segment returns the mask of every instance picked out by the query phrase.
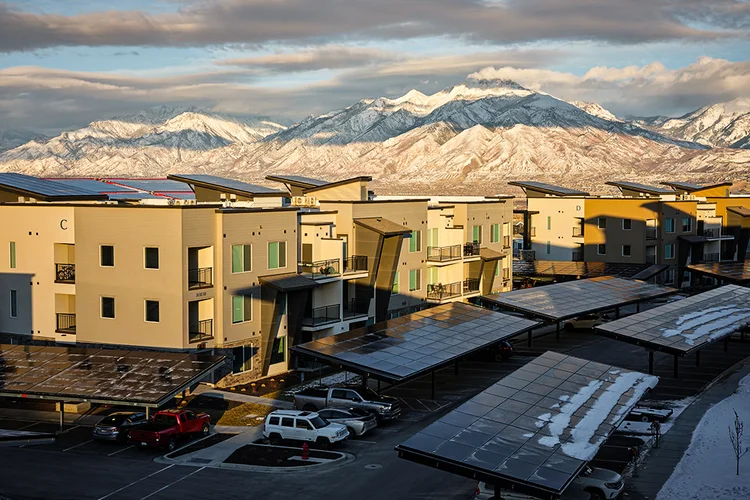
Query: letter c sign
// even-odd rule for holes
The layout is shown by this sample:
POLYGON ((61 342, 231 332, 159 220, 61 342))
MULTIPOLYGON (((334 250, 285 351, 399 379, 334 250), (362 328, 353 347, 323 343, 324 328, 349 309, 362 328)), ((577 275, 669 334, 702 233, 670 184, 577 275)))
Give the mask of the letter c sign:
POLYGON ((62 230, 67 230, 67 219, 62 219, 60 222, 60 226, 62 230))

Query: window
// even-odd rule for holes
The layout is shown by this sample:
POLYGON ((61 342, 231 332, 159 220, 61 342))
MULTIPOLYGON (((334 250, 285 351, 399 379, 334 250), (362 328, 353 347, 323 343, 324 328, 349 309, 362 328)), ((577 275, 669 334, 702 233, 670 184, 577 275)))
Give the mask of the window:
POLYGON ((294 427, 294 418, 290 417, 282 417, 281 422, 281 426, 284 427, 294 427))
POLYGON ((145 322, 160 322, 160 316, 159 301, 153 300, 145 300, 145 322))
POLYGON ((439 282, 439 269, 436 267, 431 267, 429 268, 428 269, 428 284, 435 284, 439 282))
POLYGON ((668 233, 674 233, 675 231, 675 219, 673 218, 669 218, 665 219, 665 232, 668 233))
POLYGON ((476 225, 472 226, 472 240, 474 243, 481 244, 482 242, 482 226, 480 225, 476 225))
POLYGON ((490 226, 491 232, 491 243, 496 243, 500 241, 500 229, 499 224, 495 223, 497 224, 493 224, 490 226))
POLYGON ((252 358, 255 352, 255 348, 251 346, 241 346, 232 349, 233 361, 232 373, 241 373, 252 369, 252 358))
POLYGON ((274 269, 282 268, 286 267, 286 241, 281 241, 279 242, 268 242, 268 269, 274 269))
MULTIPOLYGON (((251 245, 232 245, 231 249, 232 261, 232 273, 250 272, 252 267, 251 264, 251 245)), ((270 246, 269 248, 269 255, 270 253, 270 246)))
POLYGON ((665 245, 665 259, 672 259, 675 257, 674 252, 674 243, 670 243, 665 245))
POLYGON ((399 292, 399 273, 395 271, 392 289, 392 295, 397 295, 399 292))
POLYGON ((13 318, 17 318, 18 316, 17 292, 17 291, 18 290, 10 290, 10 317, 13 318))
POLYGON ((273 345, 270 360, 270 364, 274 364, 284 362, 286 361, 286 336, 282 337, 275 338, 273 345))
POLYGON ((500 276, 500 274, 501 266, 499 261, 496 261, 495 268, 495 276, 500 276))
POLYGON ((115 319, 115 301, 114 297, 101 297, 101 317, 104 318, 115 319))
POLYGON ((551 216, 547 216, 547 230, 551 230, 551 216))
POLYGON ((411 232, 409 244, 409 253, 421 252, 422 247, 421 246, 421 231, 417 230, 411 232))
POLYGON ((623 245, 622 248, 622 256, 629 257, 631 256, 631 245, 623 245))
POLYGON ((252 295, 234 295, 232 298, 232 321, 234 324, 252 321, 252 295))
POLYGON ((197 417, 195 413, 191 411, 186 411, 186 416, 187 420, 195 420, 197 417))
POLYGON ((280 418, 278 417, 270 417, 269 420, 269 425, 277 425, 277 427, 280 423, 280 418))
POLYGON ((598 228, 602 229, 606 229, 607 225, 607 218, 605 217, 599 217, 598 220, 598 228))
POLYGON ((100 266, 105 267, 114 267, 114 246, 110 245, 100 245, 100 266))
POLYGON ((307 420, 302 419, 298 418, 297 420, 296 418, 296 428, 301 429, 308 430, 312 430, 312 427, 307 420))
POLYGON ((625 230, 631 230, 632 228, 632 219, 627 218, 623 218, 622 221, 622 229, 625 230))
POLYGON ((421 269, 413 269, 409 271, 409 290, 412 291, 421 290, 421 269))
POLYGON ((9 254, 10 260, 9 265, 10 269, 15 269, 16 267, 16 243, 14 242, 10 242, 9 247, 9 254))
POLYGON ((598 244, 597 247, 597 254, 600 255, 606 255, 606 244, 598 244))
POLYGON ((692 230, 692 221, 693 221, 692 217, 683 217, 682 220, 682 232, 691 232, 692 230))
POLYGON ((153 247, 146 247, 144 250, 144 267, 147 269, 159 269, 159 248, 153 247))
POLYGON ((664 280, 664 284, 670 285, 675 283, 675 274, 674 269, 670 269, 665 270, 664 280))
POLYGON ((438 234, 439 236, 438 228, 431 228, 433 229, 428 229, 428 247, 438 247, 439 245, 438 241, 439 243, 438 234))
POLYGON ((551 242, 549 241, 547 241, 546 246, 546 253, 548 256, 551 252, 551 242))

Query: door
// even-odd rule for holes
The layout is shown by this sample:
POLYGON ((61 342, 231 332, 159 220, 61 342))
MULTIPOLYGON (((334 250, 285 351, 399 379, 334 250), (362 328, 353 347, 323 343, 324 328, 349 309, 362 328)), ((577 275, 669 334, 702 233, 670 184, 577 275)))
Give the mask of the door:
POLYGON ((282 417, 281 422, 281 431, 283 439, 298 439, 295 427, 294 417, 282 417))
POLYGON ((193 433, 198 433, 201 429, 200 421, 195 413, 191 411, 187 411, 185 414, 185 427, 182 432, 193 433))
POLYGON ((295 427, 295 439, 305 441, 315 441, 315 436, 311 424, 305 419, 301 418, 296 418, 295 427))
POLYGON ((309 263, 313 262, 313 244, 303 243, 302 246, 302 262, 309 263))
POLYGON ((329 398, 329 406, 336 407, 347 407, 351 405, 351 401, 347 397, 347 393, 352 391, 341 389, 332 389, 331 394, 329 398))

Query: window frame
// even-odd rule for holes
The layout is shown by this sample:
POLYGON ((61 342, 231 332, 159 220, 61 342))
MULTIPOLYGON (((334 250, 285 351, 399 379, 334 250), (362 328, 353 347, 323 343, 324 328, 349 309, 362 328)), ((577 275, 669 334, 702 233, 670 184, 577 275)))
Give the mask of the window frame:
POLYGON ((246 244, 232 244, 230 247, 230 266, 231 274, 239 274, 252 272, 252 244, 244 243, 246 244), (242 249, 240 255, 242 259, 241 268, 242 270, 235 271, 234 264, 234 251, 235 247, 241 247, 242 249))
POLYGON ((551 216, 548 215, 546 221, 546 227, 548 231, 551 231, 552 224, 552 220, 551 216))
POLYGON ((418 268, 414 269, 409 269, 409 291, 411 292, 418 291, 422 289, 421 269, 418 268), (412 288, 412 273, 414 273, 415 279, 415 284, 416 288, 412 288))
POLYGON ((499 223, 495 223, 490 225, 490 243, 499 243, 501 238, 500 224, 499 223))
POLYGON ((629 244, 625 244, 623 245, 622 246, 622 256, 625 257, 632 257, 632 246, 629 244), (626 255, 625 251, 626 247, 628 249, 628 253, 626 255))
POLYGON ((551 253, 551 241, 548 240, 546 243, 545 247, 546 255, 550 255, 551 253))
POLYGON ((267 241, 267 267, 269 270, 284 269, 288 266, 288 246, 286 240, 279 240, 275 241, 267 241), (273 268, 271 265, 271 257, 272 255, 271 246, 276 244, 276 259, 278 266, 273 268), (281 264, 281 260, 282 253, 280 248, 283 243, 284 248, 283 257, 283 267, 281 264))
POLYGON ((622 218, 622 230, 627 231, 631 231, 632 229, 632 218, 622 218), (627 225, 630 227, 624 227, 626 226, 626 222, 627 220, 629 224, 627 225))
POLYGON ((665 260, 670 260, 675 258, 675 244, 673 243, 666 243, 665 246, 665 257, 664 255, 665 260))
POLYGON ((147 323, 160 323, 160 301, 156 299, 144 299, 144 321, 147 323), (157 320, 152 320, 148 319, 149 311, 149 303, 156 303, 156 314, 157 320))
POLYGON ((482 245, 483 241, 483 227, 480 223, 480 225, 472 225, 472 243, 482 245), (475 231, 478 227, 478 238, 475 238, 475 231))
POLYGON ((251 322, 253 321, 253 310, 254 294, 248 294, 246 295, 231 295, 231 316, 232 324, 234 325, 251 322), (243 305, 242 309, 243 313, 243 319, 240 321, 235 321, 235 298, 242 298, 243 305), (248 311, 248 305, 245 301, 249 298, 249 313, 250 318, 247 318, 246 312, 248 311))
POLYGON ((409 239, 409 253, 418 253, 422 251, 422 239, 421 235, 422 231, 420 230, 413 230, 409 239))
POLYGON ((10 318, 14 319, 18 319, 18 291, 15 289, 10 289, 9 298, 10 303, 9 304, 9 314, 10 318))
POLYGON ((114 296, 105 296, 103 294, 100 298, 100 319, 116 319, 116 301, 114 296), (104 303, 105 299, 112 299, 112 316, 104 316, 104 303))
POLYGON ((160 270, 160 248, 155 246, 151 246, 149 247, 144 247, 143 254, 144 258, 143 263, 144 269, 149 270, 160 270), (156 267, 148 267, 148 250, 156 250, 156 267))
POLYGON ((115 267, 115 245, 111 244, 99 244, 99 267, 110 268, 115 267), (110 248, 112 253, 111 257, 112 265, 105 265, 103 262, 103 251, 105 247, 110 248))
POLYGON ((676 225, 675 218, 671 217, 669 218, 665 218, 665 233, 668 234, 674 234, 676 231, 676 225), (671 223, 671 231, 670 228, 670 221, 671 223))
POLYGON ((597 244, 597 255, 606 255, 606 244, 597 244), (603 251, 600 250, 604 249, 603 250, 603 251))
POLYGON ((391 290, 391 295, 397 295, 400 293, 399 282, 399 271, 395 271, 394 276, 394 278, 391 290))
POLYGON ((597 228, 600 229, 606 229, 607 227, 607 217, 597 217, 597 228))
POLYGON ((682 217, 682 221, 681 228, 683 233, 688 233, 692 232, 693 226, 693 218, 689 216, 687 217, 682 217), (685 229, 685 224, 686 220, 688 223, 688 229, 685 229))

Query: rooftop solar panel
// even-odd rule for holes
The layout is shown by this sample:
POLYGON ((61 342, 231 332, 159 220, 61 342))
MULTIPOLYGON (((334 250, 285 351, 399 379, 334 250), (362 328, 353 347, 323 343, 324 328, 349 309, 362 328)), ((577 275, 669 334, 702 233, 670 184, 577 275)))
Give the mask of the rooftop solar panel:
POLYGON ((526 277, 535 276, 561 276, 594 277, 607 275, 612 276, 630 277, 637 274, 650 266, 647 264, 636 264, 614 263, 595 262, 545 261, 539 260, 531 261, 513 260, 513 272, 514 276, 526 277))
POLYGON ((608 309, 675 293, 675 289, 643 282, 607 276, 566 282, 496 294, 481 296, 482 300, 498 305, 555 321, 579 316, 591 312, 608 309))
POLYGON ((660 187, 643 184, 634 182, 622 181, 614 181, 610 182, 607 182, 607 184, 620 188, 641 192, 649 194, 659 195, 664 194, 676 194, 673 190, 660 187))
POLYGON ((16 173, 0 173, 0 186, 15 192, 30 196, 46 199, 59 199, 63 200, 86 199, 107 199, 104 196, 96 192, 59 182, 16 173))
POLYGON ((736 284, 745 284, 750 283, 750 262, 719 262, 715 263, 695 264, 687 266, 688 270, 704 275, 724 280, 736 284))
POLYGON ((254 195, 252 194, 284 194, 283 192, 263 186, 251 184, 240 181, 210 175, 192 174, 175 174, 167 176, 169 179, 183 182, 191 184, 196 184, 213 188, 225 189, 233 193, 254 195))
POLYGON ((13 345, 0 344, 0 395, 4 396, 55 399, 70 401, 87 401, 108 404, 137 404, 145 406, 158 406, 187 386, 200 380, 223 362, 224 357, 206 355, 144 351, 13 345))
POLYGON ((347 366, 356 371, 391 381, 401 381, 429 371, 479 349, 525 332, 537 326, 537 322, 480 308, 465 303, 450 303, 384 322, 292 347, 297 353, 347 366))
POLYGON ((595 455, 603 443, 647 391, 658 383, 657 377, 547 351, 397 446, 400 457, 459 474, 531 493, 560 494, 595 455))
POLYGON ((139 179, 135 178, 131 179, 118 178, 104 179, 113 184, 124 186, 140 190, 152 192, 161 191, 169 191, 188 192, 192 190, 187 183, 166 179, 139 179))
POLYGON ((295 175, 272 175, 267 177, 268 179, 277 180, 282 182, 286 180, 292 183, 301 184, 307 185, 312 187, 315 186, 323 186, 329 183, 329 181, 318 179, 295 175))
POLYGON ((524 189, 528 189, 561 196, 588 196, 589 193, 582 191, 545 183, 533 181, 512 181, 507 184, 520 187, 524 189))
POLYGON ((50 180, 74 187, 102 194, 117 193, 130 193, 135 192, 135 190, 127 187, 110 184, 96 179, 82 178, 56 178, 50 180))
POLYGON ((734 333, 750 323, 750 289, 735 285, 728 285, 615 321, 597 327, 597 333, 633 344, 646 346, 651 349, 682 355, 692 352, 734 333))

